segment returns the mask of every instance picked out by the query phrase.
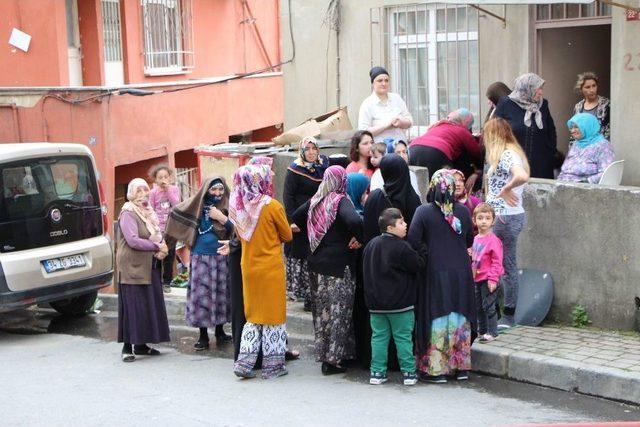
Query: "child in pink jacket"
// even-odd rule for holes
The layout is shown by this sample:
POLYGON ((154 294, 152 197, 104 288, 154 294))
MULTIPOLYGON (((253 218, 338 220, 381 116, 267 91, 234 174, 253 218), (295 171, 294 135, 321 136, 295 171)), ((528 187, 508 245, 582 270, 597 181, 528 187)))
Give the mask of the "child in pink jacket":
MULTIPOLYGON (((154 180, 155 184, 149 195, 149 203, 156 213, 161 231, 164 233, 167 220, 171 211, 180 201, 180 191, 178 187, 173 184, 174 174, 173 170, 167 165, 158 165, 151 172, 151 176, 154 180)), ((162 272, 163 289, 165 293, 170 293, 171 289, 170 284, 173 278, 173 267, 175 259, 175 245, 171 245, 168 255, 163 259, 162 272)))
POLYGON ((473 222, 479 233, 475 236, 472 248, 472 267, 475 285, 475 295, 478 318, 478 334, 480 343, 493 341, 498 336, 496 304, 498 295, 497 290, 500 277, 504 274, 503 263, 503 249, 501 240, 490 230, 495 220, 495 213, 492 207, 486 203, 481 203, 473 211, 473 222))

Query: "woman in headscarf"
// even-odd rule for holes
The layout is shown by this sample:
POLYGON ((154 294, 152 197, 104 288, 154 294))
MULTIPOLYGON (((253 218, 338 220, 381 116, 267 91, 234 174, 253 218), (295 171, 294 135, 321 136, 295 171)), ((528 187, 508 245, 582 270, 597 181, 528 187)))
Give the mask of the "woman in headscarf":
POLYGON ((368 177, 365 175, 357 173, 349 173, 347 176, 347 194, 354 205, 357 212, 362 216, 364 212, 364 206, 367 196, 367 191, 370 182, 368 177))
POLYGON ((230 294, 227 257, 217 253, 221 245, 220 240, 228 240, 234 226, 227 216, 228 212, 229 189, 223 176, 213 176, 205 179, 200 189, 195 195, 176 206, 170 215, 166 234, 177 240, 183 240, 190 249, 189 287, 187 288, 186 317, 187 325, 199 328, 199 338, 194 347, 196 351, 201 351, 209 348, 208 328, 215 328, 215 336, 218 343, 229 341, 230 337, 223 331, 223 325, 230 321, 230 294))
POLYGON ((407 140, 406 130, 412 126, 413 119, 404 101, 400 95, 390 92, 390 76, 385 68, 377 66, 372 68, 369 73, 372 88, 372 92, 362 103, 359 110, 358 129, 362 131, 366 131, 378 142, 396 142, 402 140, 407 140))
POLYGON ((420 198, 413 188, 407 163, 398 154, 387 154, 382 159, 380 163, 380 169, 384 183, 383 188, 372 191, 367 199, 364 210, 364 234, 365 244, 375 237, 381 234, 378 224, 378 218, 385 209, 392 207, 398 208, 401 212, 407 224, 410 224, 415 211, 421 204, 420 198))
POLYGON ((244 311, 246 319, 242 332, 239 355, 234 365, 234 372, 238 377, 251 378, 255 376, 254 368, 260 352, 263 356, 262 367, 262 377, 266 379, 286 375, 285 361, 286 341, 287 337, 285 325, 286 315, 285 272, 282 249, 282 243, 291 241, 292 234, 283 206, 273 198, 272 173, 268 165, 245 165, 238 169, 234 176, 234 189, 231 195, 229 207, 229 216, 234 225, 242 247, 241 264, 243 288, 244 311))
MULTIPOLYGON (((406 222, 410 224, 416 210, 421 204, 420 198, 413 188, 407 163, 402 157, 396 154, 386 154, 380 162, 380 169, 384 183, 383 187, 370 192, 364 207, 364 245, 372 239, 381 234, 378 219, 384 210, 391 207, 398 208, 401 212, 406 222)), ((357 359, 364 368, 369 368, 371 353, 371 334, 369 312, 366 307, 362 281, 358 281, 357 285, 354 306, 354 323, 357 352, 357 359)), ((389 367, 396 366, 395 347, 392 346, 389 356, 389 367)))
POLYGON ((600 123, 596 117, 589 113, 580 113, 573 116, 567 123, 574 140, 557 180, 579 182, 598 183, 605 169, 613 162, 615 155, 611 144, 601 132, 600 123))
POLYGON ((309 291, 310 274, 306 260, 309 253, 309 243, 306 234, 298 232, 301 228, 292 221, 292 216, 296 209, 309 200, 317 191, 325 171, 329 166, 329 158, 320 154, 315 138, 307 137, 300 141, 298 158, 291 163, 286 173, 283 191, 283 200, 288 219, 294 232, 294 239, 285 246, 287 289, 287 294, 290 300, 305 300, 305 310, 311 311, 311 303, 309 291))
POLYGON ((436 123, 429 127, 424 135, 414 139, 409 145, 409 165, 427 167, 430 178, 433 172, 447 166, 455 167, 469 174, 473 171, 473 164, 480 165, 482 153, 481 146, 471 133, 474 122, 474 116, 468 109, 462 108, 449 113, 447 118, 436 123))
POLYGON ((501 98, 496 107, 494 117, 499 117, 507 120, 518 142, 524 151, 531 168, 531 177, 554 179, 554 165, 556 153, 556 129, 547 101, 543 97, 543 87, 545 82, 539 75, 529 73, 520 76, 515 80, 514 89, 508 97, 501 98))
POLYGON ((475 329, 476 317, 474 287, 470 259, 467 250, 473 243, 472 222, 467 209, 455 201, 455 180, 450 170, 439 170, 434 173, 430 182, 427 203, 417 209, 408 233, 409 242, 427 262, 426 268, 418 277, 418 299, 416 307, 416 360, 420 378, 425 381, 435 383, 447 383, 447 376, 466 381, 471 365, 471 351, 472 333, 475 329))
POLYGON ((326 375, 344 372, 346 369, 342 363, 355 357, 355 347, 352 318, 356 274, 355 270, 356 250, 362 240, 362 220, 346 193, 347 185, 347 174, 341 166, 331 166, 326 170, 322 181, 315 195, 294 213, 295 224, 304 224, 310 243, 309 267, 315 274, 311 287, 313 297, 313 313, 315 336, 315 349, 316 361, 322 362, 322 373, 326 375))
POLYGON ((120 229, 116 262, 118 267, 118 342, 124 343, 121 358, 125 363, 135 361, 135 355, 144 355, 155 356, 161 354, 158 350, 147 346, 148 343, 170 342, 169 328, 162 287, 162 271, 161 260, 167 256, 168 248, 163 239, 157 216, 149 203, 149 195, 150 189, 146 181, 140 178, 135 178, 128 184, 127 195, 128 202, 123 205, 118 222, 120 229))

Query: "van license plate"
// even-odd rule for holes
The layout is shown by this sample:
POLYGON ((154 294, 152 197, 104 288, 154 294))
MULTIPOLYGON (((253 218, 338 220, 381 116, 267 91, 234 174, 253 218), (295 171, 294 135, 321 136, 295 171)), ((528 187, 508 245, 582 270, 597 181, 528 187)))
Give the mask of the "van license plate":
POLYGON ((80 255, 74 255, 58 258, 51 259, 43 261, 44 268, 47 273, 50 273, 62 270, 66 270, 74 268, 83 267, 87 264, 83 255, 79 254, 80 255))

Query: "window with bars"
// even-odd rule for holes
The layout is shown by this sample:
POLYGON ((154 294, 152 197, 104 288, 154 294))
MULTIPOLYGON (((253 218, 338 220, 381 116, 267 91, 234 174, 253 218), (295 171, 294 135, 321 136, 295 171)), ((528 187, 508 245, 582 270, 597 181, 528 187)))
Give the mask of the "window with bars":
POLYGON ((119 0, 102 0, 101 4, 103 21, 104 53, 105 57, 105 61, 110 62, 122 61, 122 46, 120 26, 121 25, 120 16, 120 5, 119 0))
POLYGON ((554 21, 578 19, 604 17, 611 17, 611 5, 600 2, 596 0, 597 1, 587 4, 562 3, 541 5, 536 5, 536 22, 554 21))
POLYGON ((410 138, 415 137, 425 132, 427 127, 447 115, 447 113, 458 108, 468 108, 478 118, 480 107, 479 79, 478 28, 478 15, 476 9, 466 6, 431 3, 407 6, 387 8, 386 13, 385 37, 387 41, 387 65, 392 73, 392 89, 403 97, 414 119, 414 125, 410 131, 410 138))
POLYGON ((144 30, 144 47, 145 73, 150 75, 180 73, 188 71, 194 67, 194 60, 192 26, 192 9, 191 0, 141 0, 143 26, 144 30))

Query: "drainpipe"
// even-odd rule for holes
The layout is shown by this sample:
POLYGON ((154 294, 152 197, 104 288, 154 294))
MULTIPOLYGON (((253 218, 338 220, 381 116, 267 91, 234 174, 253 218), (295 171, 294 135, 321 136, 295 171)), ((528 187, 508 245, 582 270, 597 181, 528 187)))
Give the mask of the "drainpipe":
POLYGON ((340 31, 339 26, 336 30, 336 87, 336 106, 338 109, 341 105, 340 100, 340 94, 341 90, 340 85, 340 40, 339 35, 340 37, 340 31))

